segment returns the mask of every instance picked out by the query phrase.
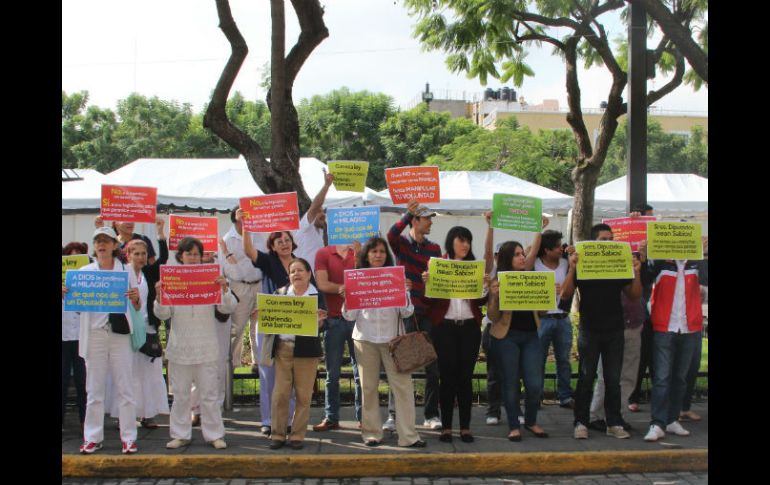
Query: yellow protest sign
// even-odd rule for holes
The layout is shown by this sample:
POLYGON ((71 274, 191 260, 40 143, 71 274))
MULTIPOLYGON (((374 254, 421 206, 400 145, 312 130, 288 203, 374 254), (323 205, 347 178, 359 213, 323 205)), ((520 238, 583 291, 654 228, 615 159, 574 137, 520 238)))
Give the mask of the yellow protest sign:
POLYGON ((432 257, 429 261, 428 269, 429 277, 426 287, 425 295, 432 298, 481 298, 483 293, 484 261, 458 261, 432 257))
POLYGON ((82 254, 79 255, 62 256, 62 285, 66 284, 65 283, 65 276, 67 270, 75 270, 80 268, 90 263, 89 255, 82 254))
POLYGON ((649 222, 647 228, 647 259, 672 259, 703 260, 703 250, 701 238, 702 232, 702 227, 700 223, 667 222, 649 222))
POLYGON ((336 190, 340 190, 356 192, 364 192, 366 179, 368 174, 369 162, 363 161, 336 161, 327 163, 330 173, 334 175, 334 186, 336 190))
POLYGON ((575 247, 578 254, 577 273, 577 278, 581 280, 596 279, 629 279, 634 278, 631 248, 630 244, 626 242, 600 241, 584 241, 576 243, 575 247))
POLYGON ((257 294, 258 320, 258 332, 265 334, 287 334, 307 336, 318 336, 317 296, 293 296, 257 294))
POLYGON ((498 273, 499 286, 500 310, 553 310, 557 308, 555 284, 555 273, 551 271, 507 271, 498 273))

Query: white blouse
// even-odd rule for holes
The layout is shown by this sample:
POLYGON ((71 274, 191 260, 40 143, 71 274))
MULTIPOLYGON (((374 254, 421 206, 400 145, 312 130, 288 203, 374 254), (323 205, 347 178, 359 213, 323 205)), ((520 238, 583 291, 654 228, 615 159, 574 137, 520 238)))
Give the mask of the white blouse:
POLYGON ((393 339, 397 334, 401 318, 406 318, 410 316, 414 313, 414 308, 408 291, 406 291, 407 306, 400 308, 381 308, 357 310, 347 310, 343 304, 343 318, 350 321, 355 321, 352 337, 354 340, 365 341, 375 343, 386 343, 393 339))

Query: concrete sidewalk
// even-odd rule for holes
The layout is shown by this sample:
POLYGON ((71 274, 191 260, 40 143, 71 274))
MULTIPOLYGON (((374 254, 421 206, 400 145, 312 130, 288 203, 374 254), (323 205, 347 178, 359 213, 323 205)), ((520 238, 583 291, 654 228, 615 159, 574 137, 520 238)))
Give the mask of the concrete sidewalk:
MULTIPOLYGON (((624 417, 633 427, 631 439, 617 439, 589 429, 589 440, 575 440, 572 436, 572 411, 555 405, 542 406, 537 421, 549 434, 549 439, 538 438, 522 428, 523 441, 508 442, 506 421, 496 426, 485 425, 485 407, 473 406, 471 430, 476 439, 474 443, 462 443, 457 434, 451 444, 438 441, 439 432, 418 426, 418 431, 428 444, 425 449, 398 448, 396 435, 386 432, 382 446, 370 448, 363 444, 351 407, 341 407, 341 430, 322 432, 308 431, 302 451, 285 447, 276 451, 268 449, 269 440, 260 433, 259 410, 255 407, 241 407, 225 413, 227 450, 215 450, 204 442, 199 428, 193 428, 193 441, 190 446, 176 450, 166 450, 165 443, 169 440, 167 415, 157 418, 160 427, 154 431, 139 427, 138 441, 139 453, 131 456, 121 456, 119 435, 113 419, 106 418, 104 449, 90 456, 78 455, 78 448, 82 441, 74 413, 67 413, 70 421, 62 435, 62 476, 178 477, 183 476, 216 477, 345 477, 403 475, 485 475, 515 472, 519 474, 644 473, 659 471, 707 471, 708 441, 708 404, 693 404, 693 410, 704 417, 700 422, 683 424, 692 434, 686 438, 669 434, 662 440, 651 444, 642 440, 649 426, 649 404, 639 413, 624 412, 624 417)), ((323 407, 311 408, 311 425, 320 422, 323 416, 323 407)), ((420 425, 423 409, 419 406, 417 413, 420 425)))

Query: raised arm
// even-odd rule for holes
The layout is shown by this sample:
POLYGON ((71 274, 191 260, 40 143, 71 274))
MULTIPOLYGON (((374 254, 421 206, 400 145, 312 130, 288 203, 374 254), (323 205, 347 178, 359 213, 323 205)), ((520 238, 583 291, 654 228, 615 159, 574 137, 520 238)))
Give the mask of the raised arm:
POLYGON ((489 319, 493 322, 497 321, 502 317, 502 313, 499 309, 499 281, 495 278, 489 285, 489 289, 487 305, 487 315, 489 319))
POLYGON ((328 191, 332 184, 334 179, 334 175, 330 173, 325 173, 324 178, 324 185, 313 200, 306 214, 307 218, 309 224, 313 224, 316 219, 323 211, 323 204, 327 195, 328 191))
POLYGON ((400 242, 401 234, 414 217, 414 212, 419 204, 416 200, 410 200, 407 207, 407 212, 400 220, 396 221, 392 227, 389 230, 387 234, 387 239, 395 256, 398 256, 401 250, 400 242))
MULTIPOLYGON (((527 252, 525 263, 526 270, 532 270, 534 266, 541 243, 542 236, 541 232, 537 232, 534 237, 528 253, 527 252)), ((549 218, 545 216, 542 216, 542 229, 545 229, 549 223, 549 218)))
POLYGON ((492 211, 485 211, 484 216, 488 226, 485 239, 484 251, 485 271, 486 274, 491 273, 494 263, 494 256, 493 252, 494 242, 494 233, 491 224, 492 211))
POLYGON ((566 249, 570 252, 569 261, 569 267, 568 272, 561 287, 560 298, 562 300, 566 300, 570 298, 574 295, 576 284, 576 268, 578 257, 578 255, 573 246, 570 246, 566 249))
POLYGON ((642 287, 640 276, 642 265, 641 261, 637 258, 633 256, 633 264, 634 278, 632 282, 624 287, 623 291, 627 298, 633 302, 637 302, 641 301, 642 287))

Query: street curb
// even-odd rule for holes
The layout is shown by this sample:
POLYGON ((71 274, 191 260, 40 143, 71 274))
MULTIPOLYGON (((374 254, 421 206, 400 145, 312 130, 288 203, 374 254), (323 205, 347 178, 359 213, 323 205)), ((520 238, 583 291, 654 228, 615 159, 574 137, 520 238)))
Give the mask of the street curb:
POLYGON ((62 455, 62 477, 103 477, 118 478, 137 477, 173 478, 180 477, 220 478, 309 477, 432 476, 538 475, 677 472, 682 471, 696 472, 708 470, 708 449, 692 450, 567 452, 452 453, 363 455, 355 454, 258 456, 238 455, 134 455, 130 456, 110 455, 94 456, 62 455))

